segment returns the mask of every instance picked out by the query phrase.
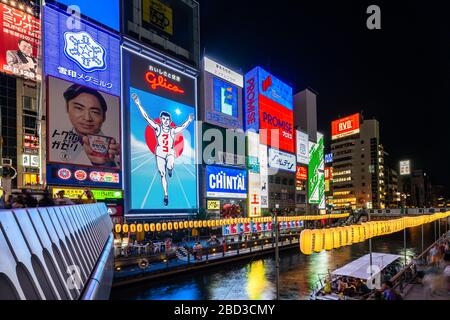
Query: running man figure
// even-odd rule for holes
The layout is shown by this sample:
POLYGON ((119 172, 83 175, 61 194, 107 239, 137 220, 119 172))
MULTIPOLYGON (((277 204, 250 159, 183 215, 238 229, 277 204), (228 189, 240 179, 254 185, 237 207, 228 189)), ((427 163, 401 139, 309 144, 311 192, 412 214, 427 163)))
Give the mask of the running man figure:
POLYGON ((158 170, 161 177, 161 181, 164 193, 164 206, 168 206, 169 202, 168 195, 168 187, 167 176, 172 177, 174 166, 175 156, 174 143, 176 135, 182 133, 190 124, 194 119, 194 115, 190 114, 188 119, 179 127, 171 127, 172 120, 170 113, 163 111, 160 114, 160 120, 161 124, 156 123, 155 121, 148 116, 140 102, 139 97, 134 92, 131 97, 139 109, 142 115, 149 125, 154 129, 157 141, 156 152, 155 152, 158 170))

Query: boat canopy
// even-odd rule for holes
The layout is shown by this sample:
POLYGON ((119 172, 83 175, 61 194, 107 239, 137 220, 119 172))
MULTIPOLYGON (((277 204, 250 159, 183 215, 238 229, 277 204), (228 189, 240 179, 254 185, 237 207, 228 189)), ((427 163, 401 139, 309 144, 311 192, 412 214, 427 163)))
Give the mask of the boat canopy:
MULTIPOLYGON (((352 277, 362 279, 367 281, 371 278, 370 261, 370 254, 368 254, 332 272, 332 275, 352 277)), ((381 253, 372 253, 372 277, 378 274, 394 261, 402 257, 403 256, 398 255, 381 253)))

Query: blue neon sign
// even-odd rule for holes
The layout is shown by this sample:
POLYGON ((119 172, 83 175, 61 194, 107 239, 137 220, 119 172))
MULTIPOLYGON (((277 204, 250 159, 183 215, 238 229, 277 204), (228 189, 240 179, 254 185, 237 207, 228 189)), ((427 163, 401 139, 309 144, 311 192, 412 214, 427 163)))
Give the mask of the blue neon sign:
POLYGON ((247 198, 247 170, 222 167, 214 166, 206 166, 206 175, 207 197, 226 198, 240 198, 244 199, 247 198))
POLYGON ((332 163, 333 161, 333 154, 331 153, 329 154, 325 154, 325 163, 332 163))
POLYGON ((68 14, 62 12, 46 6, 44 8, 44 40, 45 74, 60 78, 75 83, 93 88, 113 95, 120 96, 120 41, 118 37, 87 22, 80 21, 80 29, 70 29, 67 25, 68 14))

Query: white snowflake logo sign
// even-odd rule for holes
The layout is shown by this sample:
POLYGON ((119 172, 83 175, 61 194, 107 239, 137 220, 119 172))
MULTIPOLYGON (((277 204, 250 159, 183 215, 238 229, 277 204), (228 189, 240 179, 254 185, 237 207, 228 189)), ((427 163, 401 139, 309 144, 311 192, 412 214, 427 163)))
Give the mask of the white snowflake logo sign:
POLYGON ((107 67, 105 59, 106 51, 101 45, 86 32, 67 32, 64 34, 65 44, 64 52, 67 57, 77 63, 80 68, 87 72, 92 72, 106 69, 107 67))

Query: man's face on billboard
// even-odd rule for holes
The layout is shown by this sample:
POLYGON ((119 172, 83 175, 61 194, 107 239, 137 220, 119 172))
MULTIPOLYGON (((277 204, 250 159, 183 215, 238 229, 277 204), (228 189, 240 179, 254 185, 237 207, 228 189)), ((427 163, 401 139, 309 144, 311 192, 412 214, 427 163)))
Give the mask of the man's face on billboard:
POLYGON ((162 125, 165 127, 170 127, 171 122, 171 118, 167 116, 163 115, 160 120, 161 120, 162 125))
POLYGON ((105 120, 105 115, 98 98, 93 95, 86 93, 82 93, 75 98, 69 101, 67 108, 70 120, 73 126, 78 133, 82 135, 97 134, 100 132, 102 124, 105 120))
POLYGON ((32 55, 32 51, 33 49, 31 44, 26 41, 21 41, 19 45, 19 49, 21 52, 27 56, 31 57, 32 55))

